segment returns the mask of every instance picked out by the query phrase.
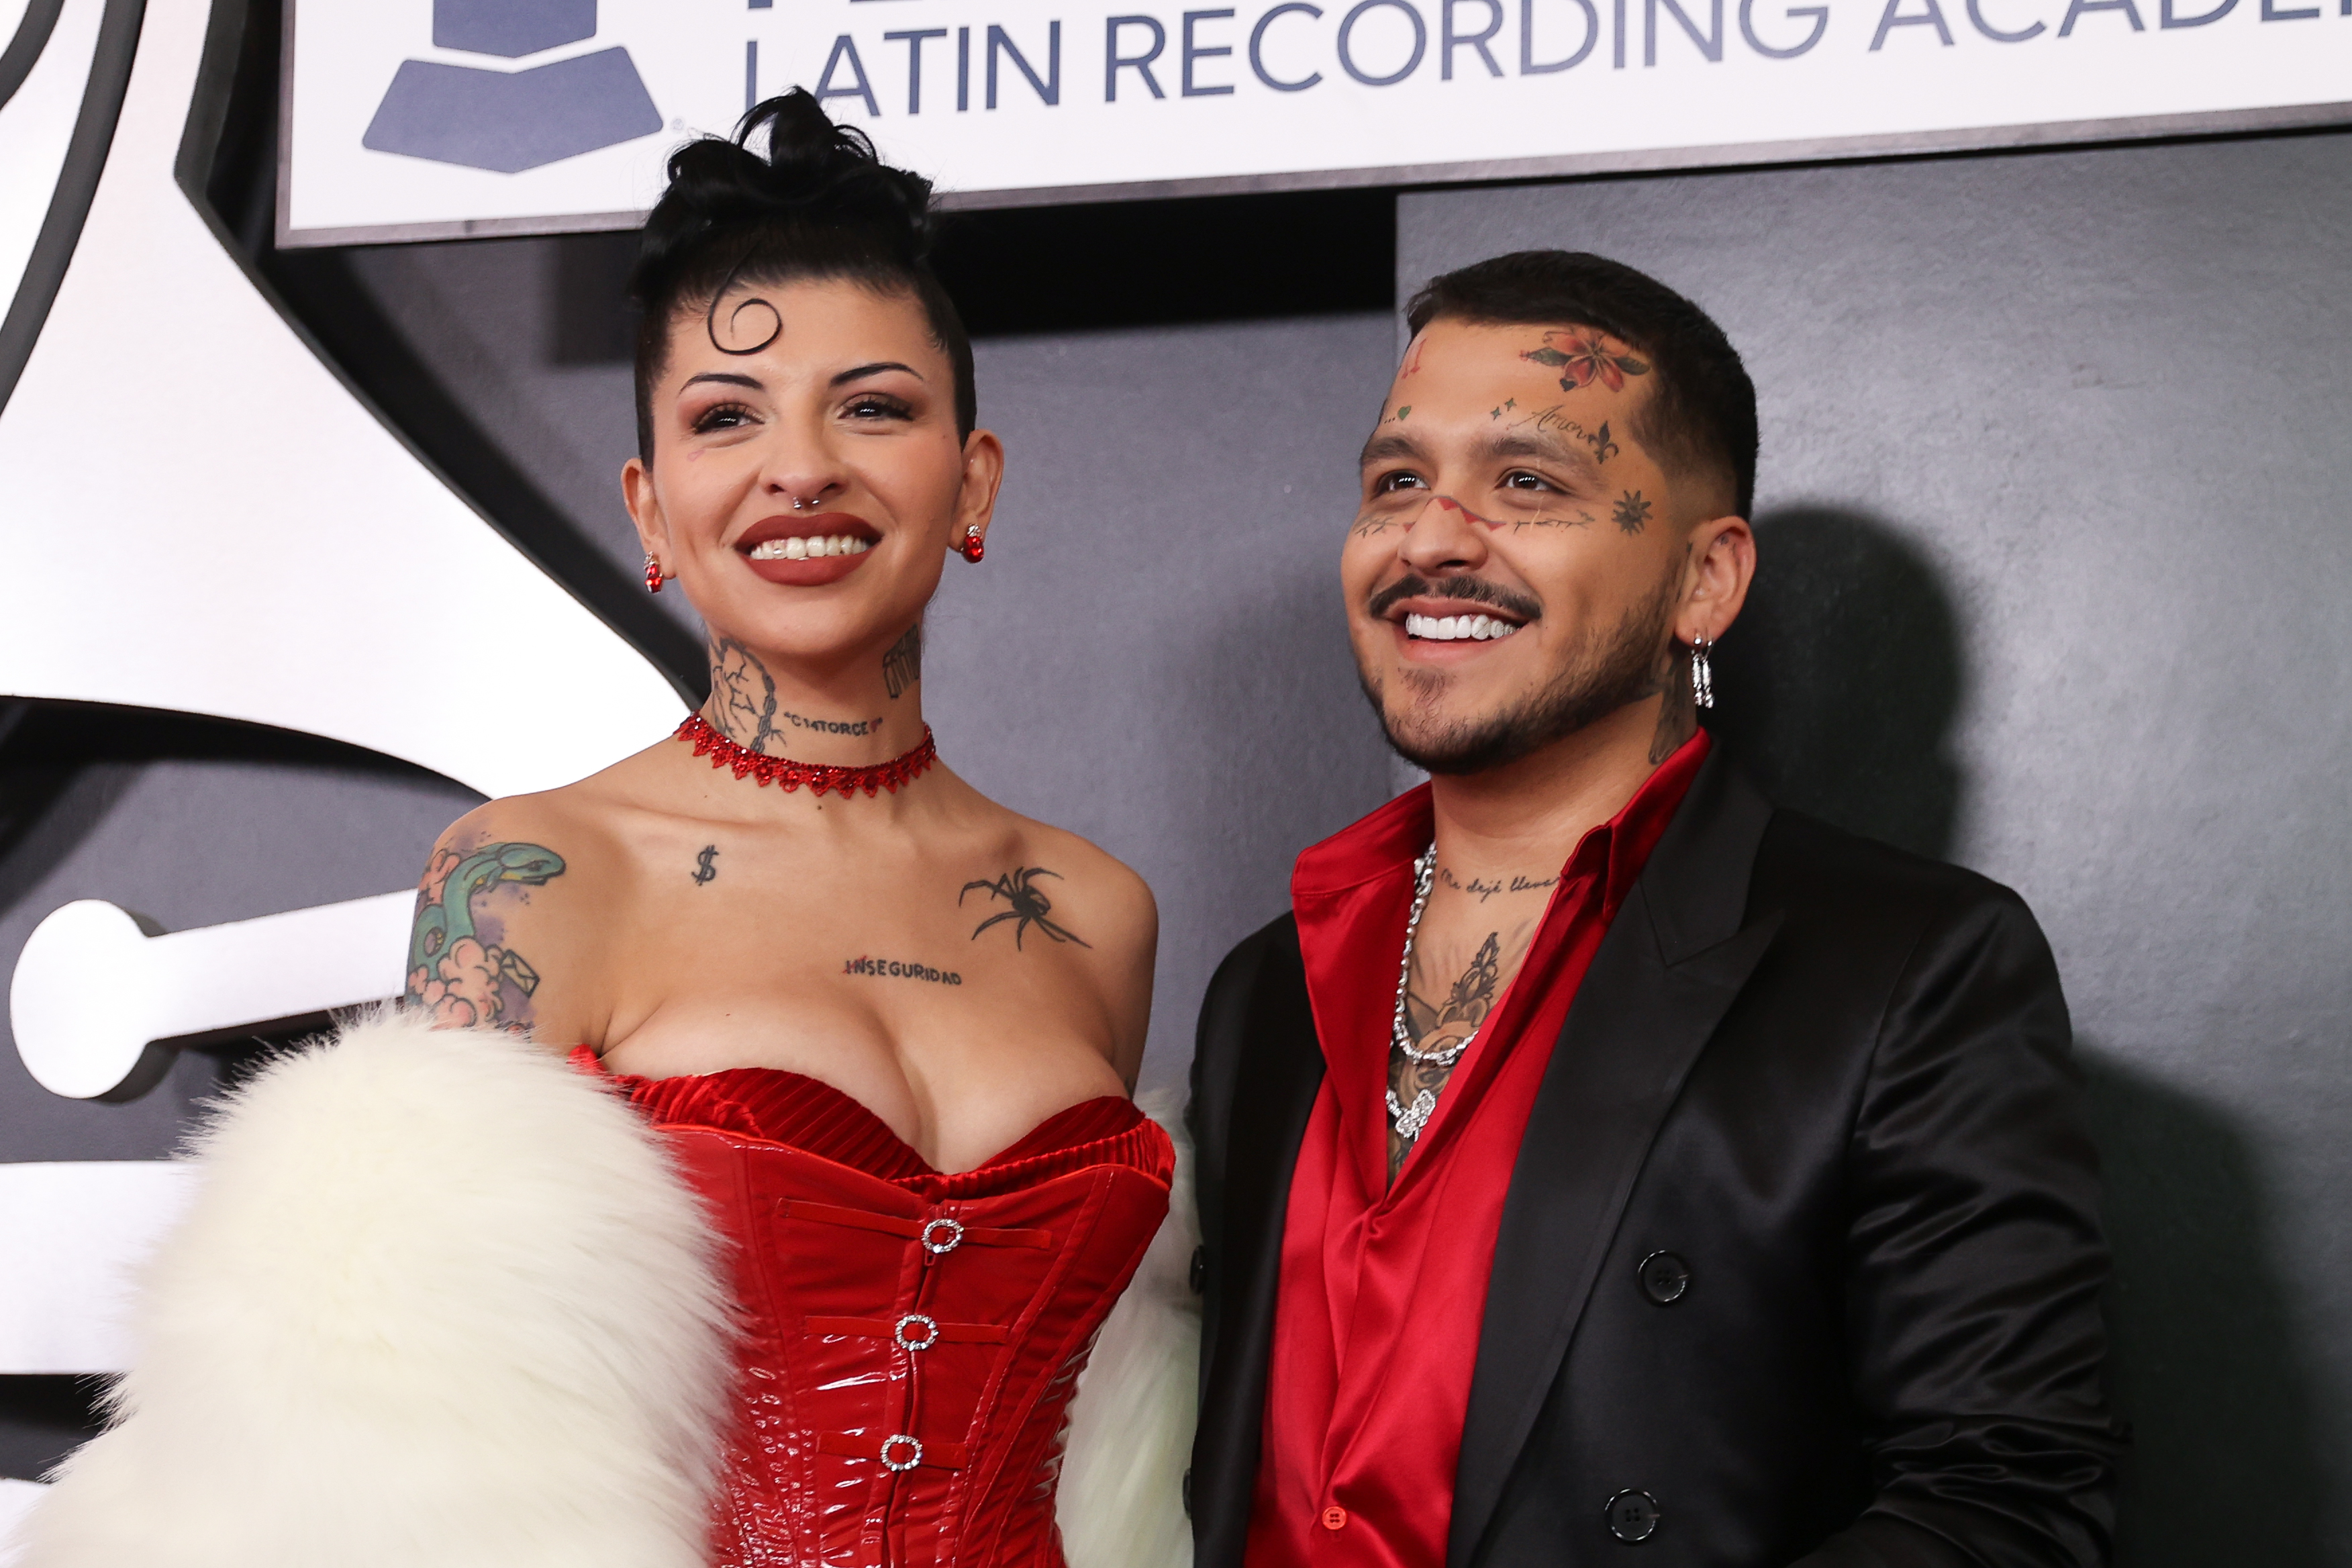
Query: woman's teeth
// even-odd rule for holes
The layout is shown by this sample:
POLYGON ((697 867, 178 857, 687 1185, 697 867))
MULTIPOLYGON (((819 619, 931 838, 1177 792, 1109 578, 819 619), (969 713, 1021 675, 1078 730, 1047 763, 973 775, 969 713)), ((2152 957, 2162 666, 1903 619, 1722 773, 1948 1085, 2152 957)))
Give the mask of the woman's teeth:
POLYGON ((829 536, 810 538, 796 537, 770 540, 755 545, 748 553, 752 560, 800 560, 863 553, 871 549, 873 542, 858 536, 829 536))
POLYGON ((1494 640, 1512 635, 1519 628, 1515 625, 1482 615, 1460 616, 1440 617, 1409 614, 1405 618, 1405 628, 1410 637, 1424 640, 1494 640))

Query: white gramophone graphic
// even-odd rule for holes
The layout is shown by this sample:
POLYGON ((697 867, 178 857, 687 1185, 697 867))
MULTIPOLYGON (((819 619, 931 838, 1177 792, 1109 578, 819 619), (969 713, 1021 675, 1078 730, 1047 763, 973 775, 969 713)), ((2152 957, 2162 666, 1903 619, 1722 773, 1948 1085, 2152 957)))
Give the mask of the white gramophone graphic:
MULTIPOLYGON (((173 167, 205 55, 206 7, 118 0, 29 0, 0 71, 0 296, 14 300, 0 335, 0 536, 22 572, 0 618, 0 695, 181 710, 317 733, 413 762, 489 795, 545 787, 593 772, 675 722, 679 700, 654 667, 488 525, 325 366, 264 298, 176 183, 173 167), (461 644, 530 700, 530 724, 450 723, 447 691, 418 670, 416 648, 461 644), (100 451, 85 411, 117 401, 134 377, 142 404, 170 412, 100 451), (92 616, 104 619, 107 657, 91 656, 92 616)), ((20 1052, 38 1080, 60 1094, 92 1097, 119 1084, 153 1041, 358 1004, 399 991, 411 892, 389 890, 378 898, 160 936, 112 904, 85 900, 52 912, 16 959, 8 1001, 20 1052)), ((121 1365, 119 1331, 102 1307, 122 1269, 175 1210, 185 1168, 161 1162, 0 1165, 0 1373, 110 1371, 121 1365)))

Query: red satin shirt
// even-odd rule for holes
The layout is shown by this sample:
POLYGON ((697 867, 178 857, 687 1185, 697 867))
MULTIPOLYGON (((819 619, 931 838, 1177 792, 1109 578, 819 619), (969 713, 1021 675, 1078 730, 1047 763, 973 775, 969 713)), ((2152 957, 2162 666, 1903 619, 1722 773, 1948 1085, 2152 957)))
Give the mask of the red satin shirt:
POLYGON ((1286 1210, 1264 1443, 1244 1563, 1255 1568, 1438 1568, 1444 1562, 1455 1475, 1496 1237, 1526 1121, 1571 1003, 1607 928, 1688 789, 1710 743, 1702 731, 1663 763, 1615 818, 1588 832, 1568 861, 1520 972, 1441 1092, 1437 1110, 1390 1186, 1385 1100, 1397 966, 1412 894, 1412 864, 1431 841, 1433 816, 1424 785, 1300 855, 1292 892, 1309 996, 1327 1068, 1296 1165, 1286 1210))

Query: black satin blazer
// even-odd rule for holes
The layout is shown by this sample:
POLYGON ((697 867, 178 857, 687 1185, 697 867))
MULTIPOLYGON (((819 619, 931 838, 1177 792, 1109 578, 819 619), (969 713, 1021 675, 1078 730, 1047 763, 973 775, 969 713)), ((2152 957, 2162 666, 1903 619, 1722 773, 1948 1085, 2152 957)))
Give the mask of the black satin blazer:
MULTIPOLYGON (((1519 1152, 1501 1222, 1459 1459, 1445 1568, 2068 1568, 2108 1563, 2117 1442, 2103 1397, 2100 1293, 2109 1269, 2060 982, 2037 923, 2014 893, 1971 873, 1901 853, 1768 805, 1718 752, 1708 760, 1599 950, 1552 1054, 1519 1152)), ((1199 1568, 1241 1568, 1259 1456, 1285 1207, 1293 1166, 1324 1066, 1309 1012, 1295 925, 1287 915, 1240 944, 1216 972, 1202 1011, 1192 1083, 1205 1310, 1200 1420, 1189 1487, 1199 1568)))

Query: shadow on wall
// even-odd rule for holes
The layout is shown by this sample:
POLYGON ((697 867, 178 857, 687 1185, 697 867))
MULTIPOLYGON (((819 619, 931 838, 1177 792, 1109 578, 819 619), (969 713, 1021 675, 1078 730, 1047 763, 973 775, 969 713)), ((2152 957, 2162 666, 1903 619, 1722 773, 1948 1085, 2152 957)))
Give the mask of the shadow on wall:
MULTIPOLYGON (((2116 1265, 2105 1308, 2114 1346, 2112 1379, 2118 1413, 2135 1427, 2118 1529, 2121 1568, 2202 1568, 2258 1562, 2267 1568, 2320 1568, 2326 1500, 2309 1362, 2289 1312, 2252 1145, 2225 1114, 2086 1041, 2081 1046, 2092 1124, 2106 1166, 2106 1221, 2116 1265)), ((1815 506, 1772 512, 1756 522, 1762 567, 1746 612, 1717 656, 1718 704, 1708 721, 1772 799, 1856 832, 1929 856, 1948 858, 1965 804, 1965 775, 1952 755, 1952 731, 1968 688, 1965 626, 1930 560, 1889 522, 1861 513, 1815 506)))
POLYGON ((1718 705, 1708 723, 1773 801, 1871 837, 1940 859, 1950 854, 1962 800, 1962 773, 1949 753, 1951 732, 1966 689, 1961 632, 1950 596, 1924 552, 1889 524, 1866 515, 1826 507, 1774 511, 1756 521, 1760 569, 1747 606, 1716 657, 1718 705))
POLYGON ((2113 1389, 2118 1412, 2134 1428, 2119 1526, 2118 1563, 2126 1568, 2210 1568, 2221 1563, 2261 1563, 2265 1568, 2318 1568, 2331 1561, 2323 1542, 2327 1502, 2310 1358, 2289 1312, 2252 1142, 2222 1114, 2085 1040, 2082 1045, 2093 1127, 2106 1166, 2106 1225, 2116 1262, 2106 1310, 2114 1345, 2113 1389))
POLYGON ((1207 980, 1230 947, 1288 908, 1291 869, 1299 852, 1381 805, 1391 794, 1391 753, 1359 685, 1342 605, 1328 567, 1318 560, 1309 570, 1225 573, 1221 578, 1229 591, 1211 599, 1153 724, 1178 769, 1164 781, 1160 811, 1169 854, 1153 882, 1163 901, 1160 986, 1180 1005, 1160 1026, 1161 1041, 1182 1047, 1147 1063, 1146 1077, 1189 1057, 1194 1022, 1207 980))

